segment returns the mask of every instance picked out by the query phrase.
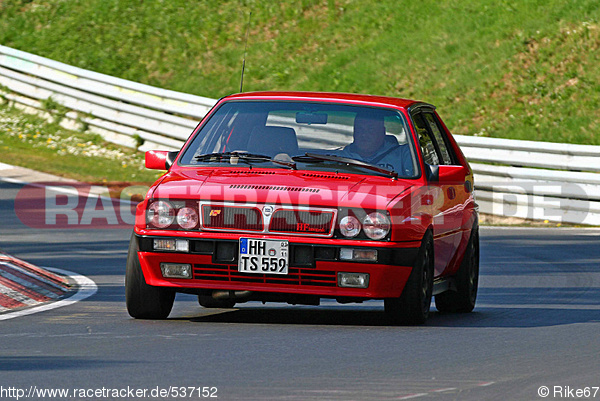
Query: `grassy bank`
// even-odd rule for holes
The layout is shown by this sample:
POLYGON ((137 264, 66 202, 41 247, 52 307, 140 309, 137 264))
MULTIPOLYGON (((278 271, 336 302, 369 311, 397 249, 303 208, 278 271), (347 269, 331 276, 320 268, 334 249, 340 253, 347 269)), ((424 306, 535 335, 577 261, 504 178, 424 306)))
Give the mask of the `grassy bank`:
POLYGON ((252 11, 245 80, 245 90, 307 90, 355 92, 417 98, 434 103, 454 133, 461 134, 600 145, 600 71, 597 67, 600 56, 600 8, 595 0, 528 0, 518 1, 464 0, 405 2, 390 0, 313 0, 291 1, 227 0, 218 2, 173 0, 3 0, 0 4, 0 44, 30 52, 92 70, 166 88, 216 98, 238 90, 244 36, 248 15, 252 11))
POLYGON ((66 130, 55 123, 50 123, 44 119, 23 113, 19 110, 10 108, 6 105, 0 105, 0 160, 4 163, 25 167, 85 182, 103 183, 128 182, 149 184, 156 180, 158 172, 145 169, 143 157, 141 153, 104 142, 100 137, 92 134, 66 130))

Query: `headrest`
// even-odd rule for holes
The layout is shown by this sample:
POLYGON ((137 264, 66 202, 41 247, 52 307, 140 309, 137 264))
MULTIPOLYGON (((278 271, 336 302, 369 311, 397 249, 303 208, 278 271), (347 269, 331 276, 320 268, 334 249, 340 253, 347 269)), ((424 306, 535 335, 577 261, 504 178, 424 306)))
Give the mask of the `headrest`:
POLYGON ((274 126, 265 126, 261 127, 255 127, 251 132, 247 148, 248 152, 268 155, 272 157, 280 153, 285 153, 289 155, 297 155, 298 151, 298 144, 296 134, 294 128, 274 126))

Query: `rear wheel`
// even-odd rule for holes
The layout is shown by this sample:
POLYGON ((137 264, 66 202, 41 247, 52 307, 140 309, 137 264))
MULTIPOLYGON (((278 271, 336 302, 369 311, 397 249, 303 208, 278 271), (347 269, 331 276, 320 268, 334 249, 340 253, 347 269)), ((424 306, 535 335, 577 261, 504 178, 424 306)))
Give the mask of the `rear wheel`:
POLYGON ((126 268, 125 286, 126 292, 126 304, 128 312, 132 317, 140 319, 166 319, 172 309, 176 293, 172 290, 148 285, 145 280, 138 257, 138 245, 134 234, 131 236, 126 268))
POLYGON ((414 266, 407 282, 400 297, 398 298, 384 299, 385 312, 394 323, 415 324, 421 324, 425 322, 429 315, 432 296, 433 284, 434 264, 433 241, 432 234, 428 231, 424 237, 414 266))
POLYGON ((456 282, 456 291, 449 291, 436 295, 435 301, 437 309, 441 312, 450 312, 467 313, 472 311, 475 306, 478 288, 479 270, 479 241, 478 226, 475 226, 472 231, 463 260, 455 278, 456 282))

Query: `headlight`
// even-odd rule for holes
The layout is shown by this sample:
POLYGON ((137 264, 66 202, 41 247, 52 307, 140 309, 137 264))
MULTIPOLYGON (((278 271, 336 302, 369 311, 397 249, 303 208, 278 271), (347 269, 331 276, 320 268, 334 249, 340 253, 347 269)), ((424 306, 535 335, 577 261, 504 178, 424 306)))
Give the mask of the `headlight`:
POLYGON ((189 207, 184 207, 178 211, 177 216, 177 224, 182 228, 187 230, 195 228, 198 224, 199 219, 198 214, 195 210, 189 207))
POLYGON ((346 216, 341 219, 339 226, 341 234, 346 237, 351 238, 355 237, 359 234, 361 229, 361 225, 359 221, 356 217, 352 216, 346 216))
POLYGON ((363 220, 363 230, 366 236, 374 240, 379 240, 385 238, 389 232, 391 224, 389 218, 385 215, 379 212, 374 212, 367 215, 363 220))
POLYGON ((164 201, 156 201, 151 204, 148 208, 147 215, 147 223, 152 226, 158 228, 166 228, 172 225, 174 221, 175 217, 175 213, 173 208, 168 202, 164 201))

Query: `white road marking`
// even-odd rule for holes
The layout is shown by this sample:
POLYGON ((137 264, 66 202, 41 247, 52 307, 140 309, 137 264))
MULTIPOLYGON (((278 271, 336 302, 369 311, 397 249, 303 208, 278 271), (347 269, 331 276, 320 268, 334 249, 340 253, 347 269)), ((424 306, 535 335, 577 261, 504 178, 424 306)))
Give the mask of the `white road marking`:
POLYGON ((434 390, 431 391, 435 393, 440 393, 444 392, 457 390, 457 388, 453 387, 449 388, 446 388, 434 390))
POLYGON ((420 393, 416 394, 412 394, 404 396, 402 396, 395 399, 402 400, 412 399, 425 396, 429 395, 426 393, 420 393))
POLYGON ((54 268, 50 268, 46 267, 46 269, 68 276, 74 281, 75 281, 79 288, 77 292, 70 297, 54 302, 23 310, 0 315, 0 321, 24 316, 32 314, 46 311, 74 304, 95 294, 98 289, 96 283, 87 277, 65 270, 54 268))
POLYGON ((16 184, 28 184, 27 182, 20 180, 7 177, 0 177, 0 181, 9 182, 7 183, 16 184))
MULTIPOLYGON (((60 182, 52 186, 41 183, 35 182, 28 182, 17 179, 6 177, 0 177, 0 181, 8 182, 12 184, 20 184, 27 185, 38 188, 42 188, 46 190, 51 190, 58 193, 62 193, 70 195, 81 196, 80 192, 73 185, 81 185, 81 183, 76 181, 64 181, 64 183, 60 182)), ((122 203, 134 205, 138 203, 131 200, 123 199, 117 199, 101 194, 93 193, 92 190, 95 186, 90 186, 90 192, 86 194, 87 197, 112 200, 116 200, 122 203)), ((106 189, 103 187, 99 187, 97 188, 106 189)))

